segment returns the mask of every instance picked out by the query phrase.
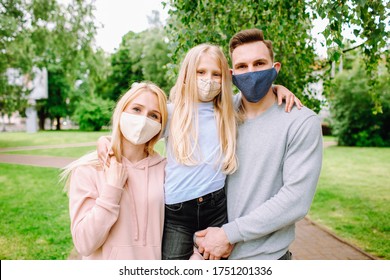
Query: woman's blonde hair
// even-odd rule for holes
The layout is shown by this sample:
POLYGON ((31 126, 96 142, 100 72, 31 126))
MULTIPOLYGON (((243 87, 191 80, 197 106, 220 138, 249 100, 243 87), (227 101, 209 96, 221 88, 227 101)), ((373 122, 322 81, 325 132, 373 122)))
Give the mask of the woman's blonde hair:
POLYGON ((232 173, 237 169, 238 163, 235 155, 236 145, 236 116, 232 99, 232 85, 231 76, 227 60, 221 49, 216 46, 208 44, 201 44, 189 50, 181 65, 177 81, 170 93, 170 100, 174 106, 169 133, 170 143, 174 156, 179 163, 187 165, 196 165, 200 159, 194 157, 199 150, 198 143, 198 116, 196 107, 198 99, 197 82, 197 69, 202 55, 207 54, 215 59, 221 70, 221 93, 213 99, 220 143, 220 157, 223 160, 222 165, 223 171, 228 174, 232 173))
MULTIPOLYGON (((130 89, 119 99, 113 113, 112 120, 112 127, 111 148, 118 162, 122 162, 122 133, 120 129, 120 116, 128 104, 141 94, 147 92, 151 92, 157 95, 159 108, 161 115, 161 126, 162 128, 160 132, 145 144, 145 150, 149 155, 153 155, 155 153, 154 146, 161 137, 165 128, 167 121, 167 108, 166 104, 167 100, 166 95, 163 90, 153 83, 149 82, 142 82, 140 83, 134 83, 130 89)), ((75 168, 85 165, 100 166, 97 153, 98 152, 94 151, 85 155, 63 168, 60 177, 60 181, 65 182, 65 191, 69 191, 70 175, 75 168)))

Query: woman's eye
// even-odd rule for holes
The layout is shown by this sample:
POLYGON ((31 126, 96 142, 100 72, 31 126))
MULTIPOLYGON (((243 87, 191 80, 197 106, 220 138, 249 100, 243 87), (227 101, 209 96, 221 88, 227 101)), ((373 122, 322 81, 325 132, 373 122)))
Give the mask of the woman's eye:
POLYGON ((134 112, 138 112, 142 111, 138 108, 136 107, 132 109, 134 112))
POLYGON ((150 116, 152 117, 151 118, 158 120, 159 118, 159 116, 155 114, 154 114, 150 116))

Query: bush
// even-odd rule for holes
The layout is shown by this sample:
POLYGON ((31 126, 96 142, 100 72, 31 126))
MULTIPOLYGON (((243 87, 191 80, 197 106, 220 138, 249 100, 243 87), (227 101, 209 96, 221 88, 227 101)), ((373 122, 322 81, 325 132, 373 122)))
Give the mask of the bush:
POLYGON ((109 124, 111 117, 113 112, 114 102, 110 100, 103 99, 99 97, 95 97, 90 99, 85 98, 81 100, 76 109, 74 113, 73 118, 79 125, 80 130, 87 131, 99 131, 104 126, 109 124))
POLYGON ((335 78, 333 91, 333 95, 329 100, 332 119, 332 132, 338 139, 339 146, 375 146, 379 147, 390 146, 390 101, 389 76, 388 72, 384 70, 384 74, 380 76, 380 82, 375 86, 375 90, 380 96, 380 100, 382 107, 382 113, 373 113, 374 103, 372 97, 372 93, 369 92, 369 77, 360 63, 356 63, 352 70, 344 71, 335 78))

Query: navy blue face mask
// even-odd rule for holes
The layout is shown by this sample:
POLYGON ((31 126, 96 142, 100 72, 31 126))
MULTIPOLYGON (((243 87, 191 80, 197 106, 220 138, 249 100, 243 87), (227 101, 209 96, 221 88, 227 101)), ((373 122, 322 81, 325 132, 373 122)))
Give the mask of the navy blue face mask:
POLYGON ((243 74, 233 75, 232 77, 233 83, 241 92, 244 96, 247 101, 252 103, 256 103, 260 101, 268 92, 273 82, 276 78, 278 74, 275 68, 273 66, 272 68, 265 70, 253 72, 248 72, 243 74))

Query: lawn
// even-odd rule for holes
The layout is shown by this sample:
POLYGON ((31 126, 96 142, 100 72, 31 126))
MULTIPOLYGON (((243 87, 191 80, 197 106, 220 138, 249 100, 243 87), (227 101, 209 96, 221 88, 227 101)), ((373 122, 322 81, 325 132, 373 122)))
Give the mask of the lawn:
POLYGON ((80 143, 91 142, 97 141, 98 138, 103 135, 107 135, 111 132, 107 131, 91 132, 84 132, 73 130, 69 131, 42 131, 35 133, 16 132, 12 133, 0 133, 0 148, 16 147, 23 146, 53 145, 60 144, 80 143))
MULTIPOLYGON (((388 180, 388 173, 390 169, 390 148, 354 148, 333 146, 325 149, 323 166, 317 191, 309 215, 311 219, 328 228, 344 239, 356 245, 366 251, 381 258, 390 259, 390 196, 388 180)), ((72 248, 72 242, 69 229, 68 203, 66 195, 62 191, 62 186, 58 185, 58 169, 5 164, 0 164, 0 212, 2 219, 2 224, 0 228, 0 259, 66 259, 72 248)), ((108 132, 91 133, 71 132, 41 132, 26 140, 22 137, 31 135, 23 133, 8 133, 0 134, 0 147, 13 146, 41 145, 52 144, 47 138, 55 139, 56 143, 69 143, 92 142, 97 140, 99 136, 108 134, 108 132)), ((21 151, 17 153, 78 157, 95 148, 95 146, 74 148, 21 151)), ((165 152, 163 141, 160 141, 155 149, 161 153, 165 152)), ((334 141, 329 136, 325 141, 334 141)))
POLYGON ((61 259, 67 259, 72 247, 72 240, 70 234, 70 227, 68 209, 68 198, 62 191, 63 187, 58 184, 58 169, 52 168, 44 168, 18 165, 4 164, 0 163, 0 213, 1 217, 0 238, 0 260, 13 259, 38 260, 61 259))
POLYGON ((324 150, 324 161, 318 188, 309 215, 313 220, 327 227, 344 239, 356 245, 366 251, 381 258, 390 259, 390 196, 389 177, 388 173, 390 169, 390 148, 362 148, 333 146, 324 150))

